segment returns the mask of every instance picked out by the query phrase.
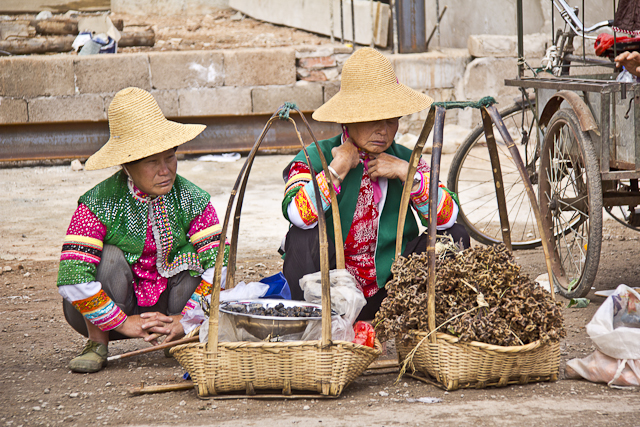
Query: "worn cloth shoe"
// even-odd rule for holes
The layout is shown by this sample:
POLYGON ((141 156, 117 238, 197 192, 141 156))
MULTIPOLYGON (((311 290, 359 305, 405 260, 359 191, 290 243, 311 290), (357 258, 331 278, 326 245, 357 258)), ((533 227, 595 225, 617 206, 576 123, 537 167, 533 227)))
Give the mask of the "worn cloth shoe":
POLYGON ((91 373, 98 372, 107 365, 108 347, 103 344, 89 340, 80 354, 69 362, 69 369, 75 372, 84 373, 91 373))

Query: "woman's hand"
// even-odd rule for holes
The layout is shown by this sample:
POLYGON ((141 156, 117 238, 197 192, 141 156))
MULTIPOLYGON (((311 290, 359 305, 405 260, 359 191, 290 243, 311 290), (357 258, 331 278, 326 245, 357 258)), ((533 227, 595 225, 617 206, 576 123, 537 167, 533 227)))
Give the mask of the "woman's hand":
POLYGON ((333 148, 332 151, 333 160, 331 161, 330 165, 338 174, 343 181, 344 179, 351 169, 355 168, 359 163, 359 157, 358 150, 352 139, 348 138, 342 145, 333 148))
POLYGON ((619 55, 615 58, 616 66, 624 66, 626 70, 637 77, 640 77, 640 53, 636 51, 632 52, 624 52, 619 55))
POLYGON ((165 342, 180 338, 184 335, 184 330, 180 321, 181 315, 168 316, 158 312, 149 312, 139 315, 134 315, 128 316, 124 323, 115 330, 127 336, 137 338, 142 338, 153 345, 159 345, 157 339, 163 335, 167 336, 165 342))
POLYGON ((380 178, 395 179, 395 178, 400 179, 403 183, 406 179, 409 167, 409 163, 408 162, 386 153, 381 153, 379 154, 369 154, 368 173, 372 181, 376 181, 380 178))

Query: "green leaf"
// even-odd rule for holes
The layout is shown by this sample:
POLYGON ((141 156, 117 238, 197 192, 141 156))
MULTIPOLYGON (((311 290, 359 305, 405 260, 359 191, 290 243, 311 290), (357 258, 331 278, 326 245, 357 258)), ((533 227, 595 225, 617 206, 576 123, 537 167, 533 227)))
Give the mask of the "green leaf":
POLYGON ((571 292, 572 289, 575 284, 577 284, 578 281, 579 280, 574 278, 569 284, 567 291, 567 292, 571 292))
POLYGON ((570 308, 574 306, 577 308, 584 308, 588 306, 590 302, 590 300, 586 298, 573 298, 569 301, 568 308, 570 308))

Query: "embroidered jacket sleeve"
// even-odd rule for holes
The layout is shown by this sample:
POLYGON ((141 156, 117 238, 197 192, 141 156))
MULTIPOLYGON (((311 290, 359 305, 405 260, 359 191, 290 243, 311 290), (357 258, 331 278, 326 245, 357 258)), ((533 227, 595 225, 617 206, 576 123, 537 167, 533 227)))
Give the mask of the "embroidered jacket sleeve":
MULTIPOLYGON (((182 314, 189 310, 198 306, 202 297, 211 293, 214 268, 218 254, 218 250, 222 228, 214 208, 211 203, 208 203, 203 212, 191 221, 190 228, 188 232, 191 241, 195 248, 205 272, 203 273, 201 282, 183 309, 182 314)), ((228 244, 225 245, 223 265, 226 266, 228 262, 229 248, 228 244)))
POLYGON ((102 289, 101 283, 95 280, 96 270, 101 258, 106 228, 92 212, 83 204, 79 204, 73 216, 64 241, 61 256, 57 284, 59 293, 79 310, 84 317, 102 330, 106 331, 119 327, 126 319, 126 315, 109 297, 102 289))
MULTIPOLYGON (((315 193, 309 168, 304 162, 294 162, 291 166, 285 188, 285 194, 282 206, 284 216, 294 225, 303 229, 307 229, 315 227, 317 223, 318 216, 315 193)), ((330 194, 328 181, 323 171, 315 175, 321 195, 321 199, 323 211, 329 210, 330 202, 330 194)), ((333 187, 337 195, 340 191, 340 187, 333 187)))
MULTIPOLYGON (((426 227, 429 213, 429 194, 430 168, 423 159, 420 159, 415 177, 420 180, 420 185, 418 189, 411 193, 411 200, 421 219, 421 221, 426 227)), ((452 193, 440 182, 438 186, 437 226, 436 228, 440 230, 450 228, 456 222, 458 211, 458 207, 452 193)))

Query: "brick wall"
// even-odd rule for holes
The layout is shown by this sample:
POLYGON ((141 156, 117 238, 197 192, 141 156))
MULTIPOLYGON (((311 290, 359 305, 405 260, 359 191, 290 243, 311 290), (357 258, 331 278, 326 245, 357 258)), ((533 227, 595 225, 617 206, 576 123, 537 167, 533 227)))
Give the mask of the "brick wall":
MULTIPOLYGON (((226 115, 271 114, 285 101, 295 102, 304 111, 313 111, 339 91, 342 66, 352 50, 339 44, 314 47, 201 51, 184 51, 82 56, 61 54, 5 57, 0 57, 0 124, 94 121, 106 121, 108 107, 116 92, 130 86, 137 86, 151 92, 167 117, 188 117, 226 115)), ((469 56, 464 49, 452 56, 440 54, 391 55, 390 59, 402 82, 427 93, 450 93, 456 79, 462 77, 469 56)))

